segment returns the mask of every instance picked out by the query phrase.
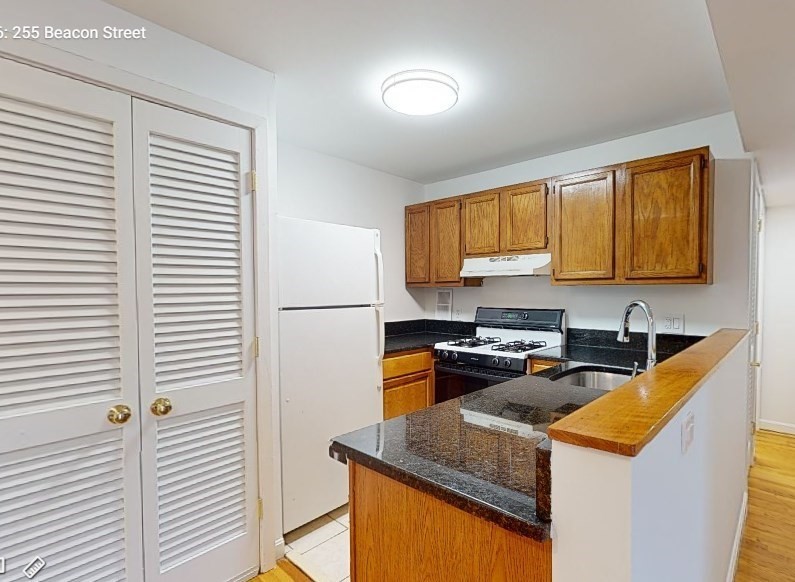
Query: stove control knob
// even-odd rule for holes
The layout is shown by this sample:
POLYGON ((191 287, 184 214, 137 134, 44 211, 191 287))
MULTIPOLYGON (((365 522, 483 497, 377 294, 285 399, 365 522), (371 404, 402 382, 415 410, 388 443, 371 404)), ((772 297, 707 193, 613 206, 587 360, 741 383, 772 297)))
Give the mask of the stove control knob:
POLYGON ((523 320, 527 320, 529 318, 529 314, 527 312, 523 312, 521 316, 521 317, 523 320))
POLYGON ((446 349, 445 351, 442 351, 441 356, 442 359, 444 360, 448 359, 449 355, 449 353, 446 349))
POLYGON ((451 356, 450 354, 450 359, 453 361, 457 361, 459 356, 457 352, 452 352, 451 356))
POLYGON ((511 367, 511 360, 506 358, 503 362, 503 366, 507 368, 511 367))
POLYGON ((492 365, 497 366, 499 366, 500 362, 499 358, 498 357, 494 357, 492 360, 492 365))

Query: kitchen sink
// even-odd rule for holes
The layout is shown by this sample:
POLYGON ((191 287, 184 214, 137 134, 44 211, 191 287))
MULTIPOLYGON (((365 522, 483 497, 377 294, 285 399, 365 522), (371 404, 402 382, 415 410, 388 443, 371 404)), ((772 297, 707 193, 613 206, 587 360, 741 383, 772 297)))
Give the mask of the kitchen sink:
POLYGON ((550 380, 566 384, 608 391, 618 387, 632 379, 632 371, 621 368, 613 368, 590 366, 581 366, 558 373, 550 377, 550 380))

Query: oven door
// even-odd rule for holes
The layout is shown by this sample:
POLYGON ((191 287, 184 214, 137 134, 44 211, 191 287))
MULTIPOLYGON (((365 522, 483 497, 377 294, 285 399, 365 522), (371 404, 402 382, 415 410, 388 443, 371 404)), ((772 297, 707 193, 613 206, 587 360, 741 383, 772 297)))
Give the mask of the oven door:
POLYGON ((452 399, 516 378, 524 376, 524 372, 518 372, 478 367, 463 364, 444 362, 437 362, 435 366, 436 388, 436 403, 452 399))

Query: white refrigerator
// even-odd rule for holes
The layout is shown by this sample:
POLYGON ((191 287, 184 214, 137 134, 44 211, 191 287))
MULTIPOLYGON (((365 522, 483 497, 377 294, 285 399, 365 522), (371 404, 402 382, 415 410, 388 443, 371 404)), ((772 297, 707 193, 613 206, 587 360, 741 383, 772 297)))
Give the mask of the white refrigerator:
POLYGON ((383 263, 378 230, 281 217, 278 223, 279 335, 282 473, 284 531, 288 532, 346 503, 348 499, 347 467, 329 457, 328 450, 331 438, 383 420, 382 367, 384 340, 383 302, 383 263))

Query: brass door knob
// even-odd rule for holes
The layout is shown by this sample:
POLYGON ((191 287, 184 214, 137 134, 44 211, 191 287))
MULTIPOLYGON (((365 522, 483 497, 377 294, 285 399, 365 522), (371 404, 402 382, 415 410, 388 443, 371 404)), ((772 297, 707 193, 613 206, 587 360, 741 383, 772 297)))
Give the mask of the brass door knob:
POLYGON ((113 424, 120 425, 124 424, 129 421, 132 416, 132 411, 130 407, 123 404, 114 406, 108 410, 107 417, 108 421, 113 424))
POLYGON ((172 411, 173 407, 171 401, 167 398, 162 397, 157 399, 151 404, 150 409, 153 415, 158 416, 166 416, 172 411))

